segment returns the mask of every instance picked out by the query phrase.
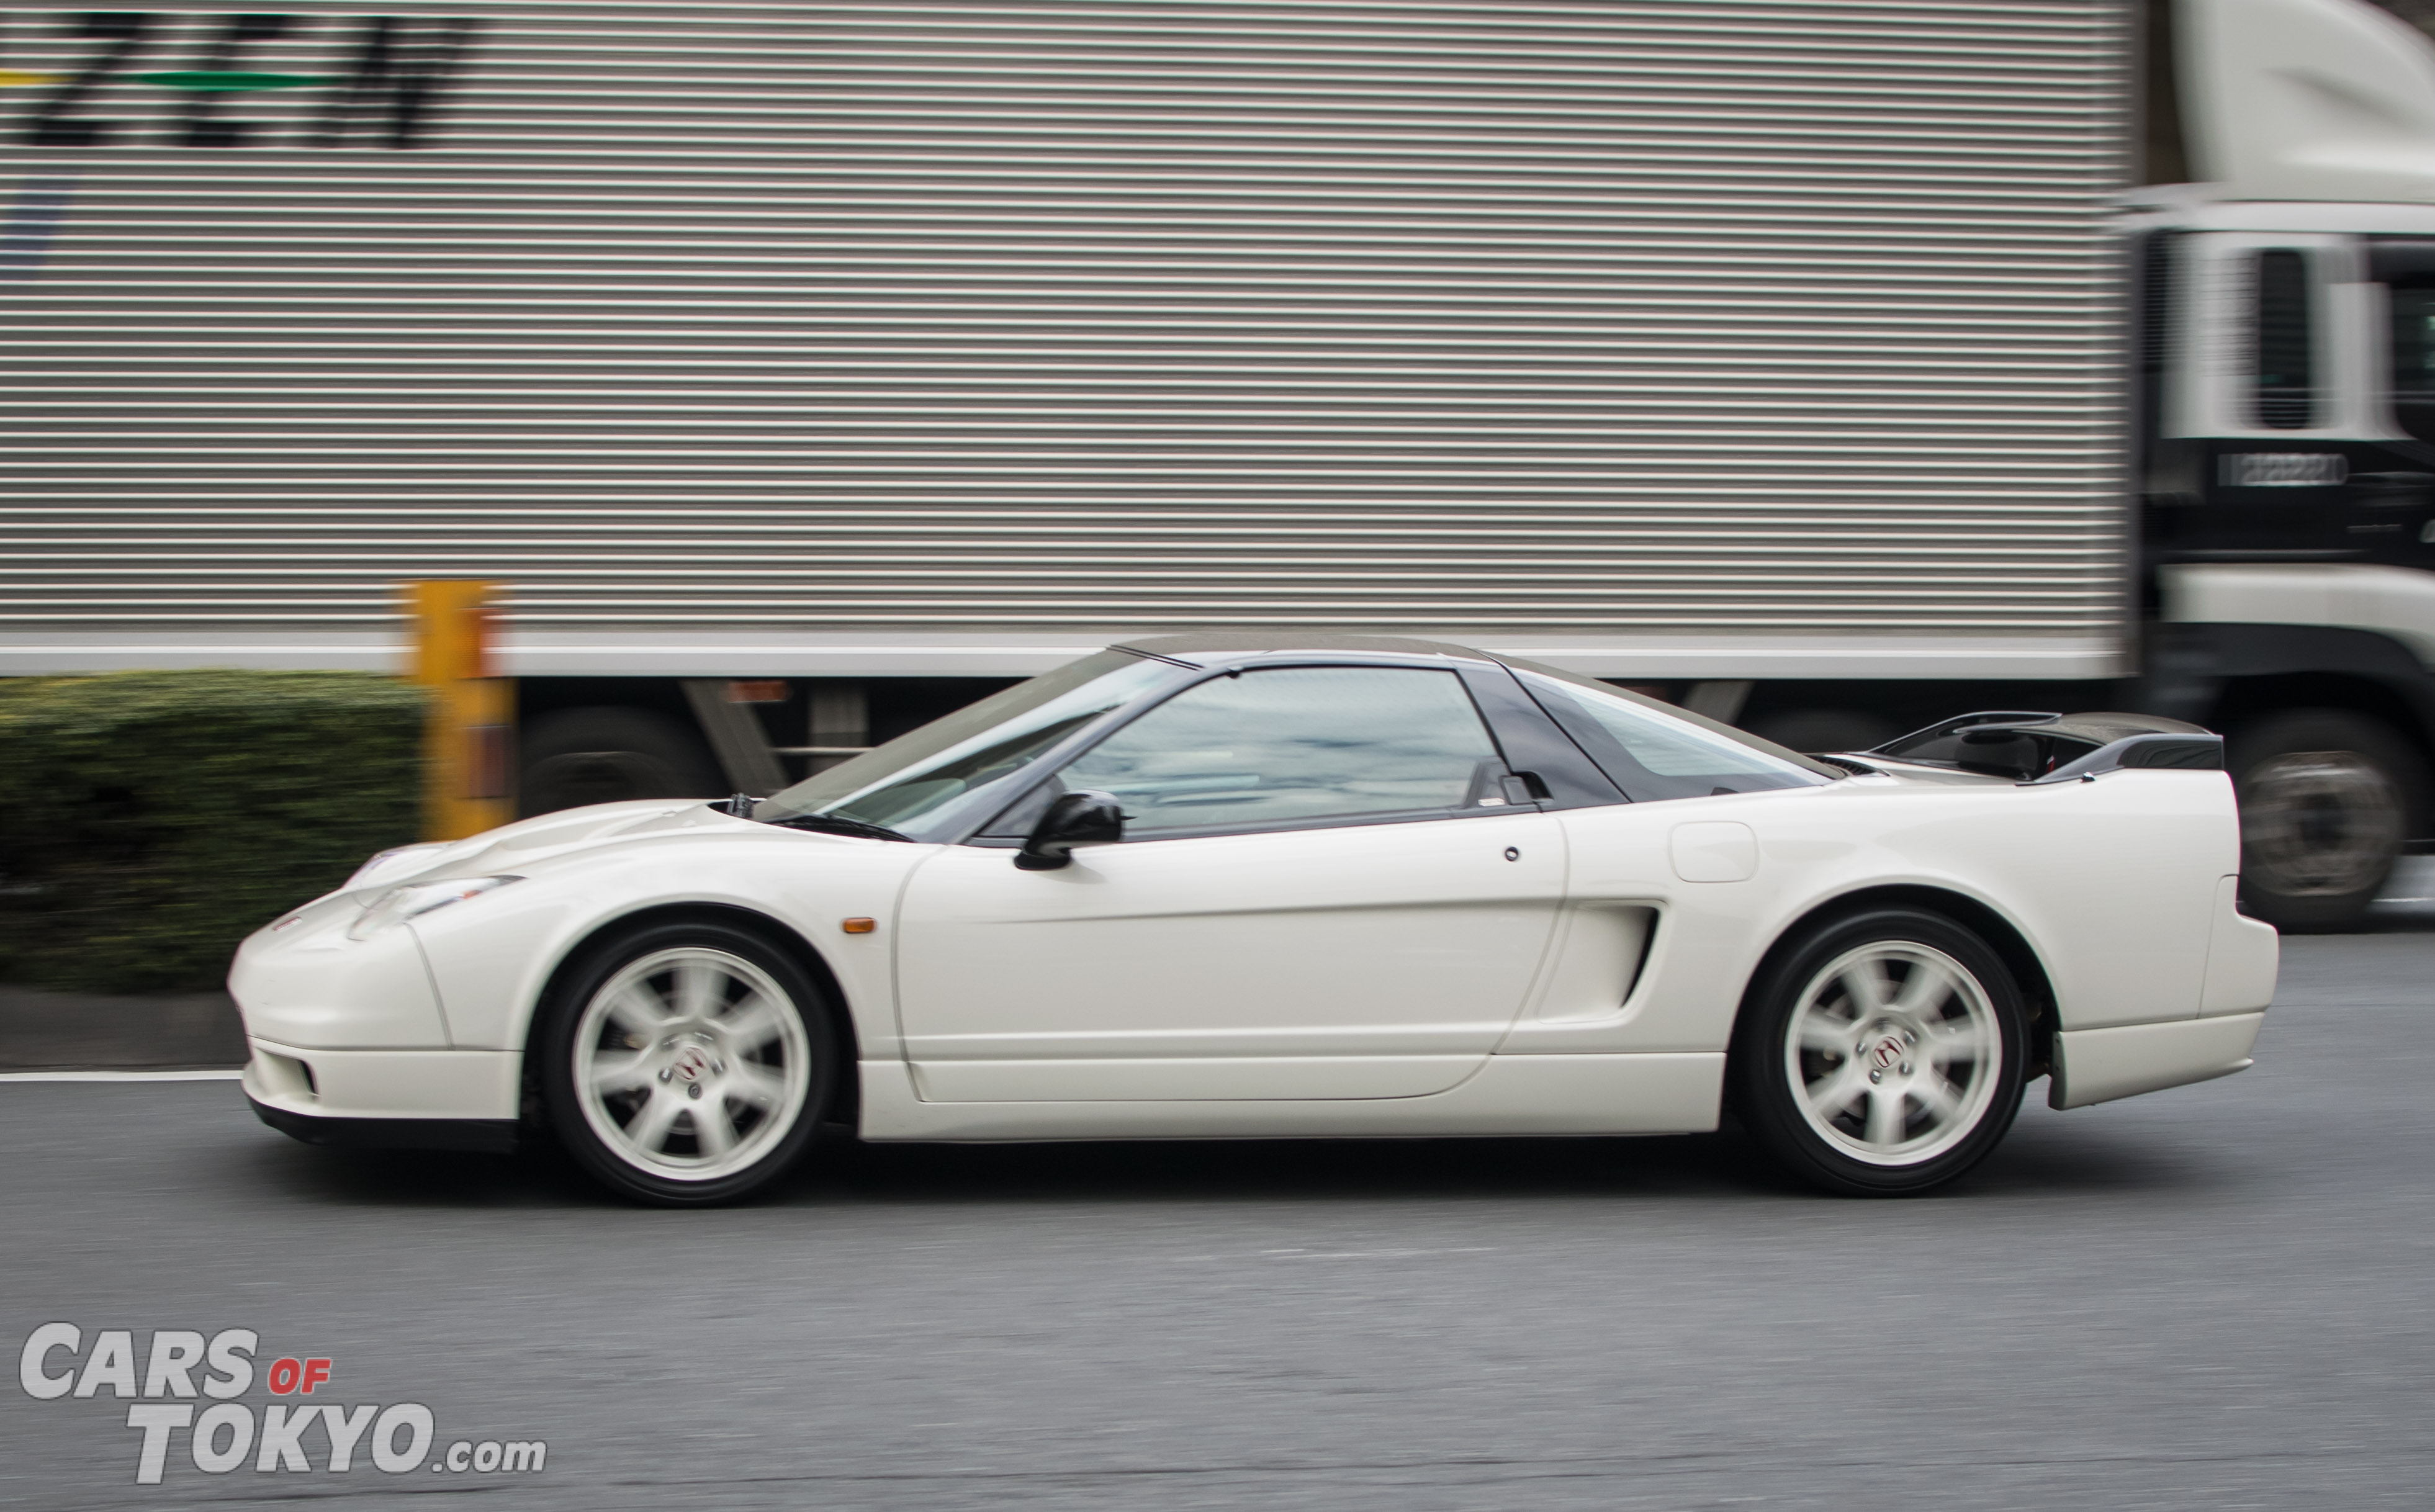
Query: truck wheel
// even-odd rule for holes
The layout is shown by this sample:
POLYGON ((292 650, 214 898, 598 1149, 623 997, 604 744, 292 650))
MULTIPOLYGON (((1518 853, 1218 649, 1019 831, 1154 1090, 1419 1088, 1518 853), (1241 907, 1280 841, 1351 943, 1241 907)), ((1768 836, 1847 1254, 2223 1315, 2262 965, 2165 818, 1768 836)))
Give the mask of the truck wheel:
POLYGON ((526 816, 592 804, 643 799, 718 796, 722 790, 713 762, 699 742, 669 720, 647 711, 609 707, 561 710, 538 717, 527 726, 521 743, 520 809, 526 816))
POLYGON ((1904 732, 1894 722, 1874 714, 1842 710, 1806 709, 1777 714, 1747 727, 1752 733, 1800 753, 1867 751, 1904 732))
POLYGON ((2375 719, 2338 709, 2280 713, 2240 730, 2230 742, 2230 765, 2238 795, 2243 842, 2241 899, 2245 911, 2289 933, 2354 930, 2385 884, 2422 807, 2425 774, 2419 756, 2398 733, 2375 719))

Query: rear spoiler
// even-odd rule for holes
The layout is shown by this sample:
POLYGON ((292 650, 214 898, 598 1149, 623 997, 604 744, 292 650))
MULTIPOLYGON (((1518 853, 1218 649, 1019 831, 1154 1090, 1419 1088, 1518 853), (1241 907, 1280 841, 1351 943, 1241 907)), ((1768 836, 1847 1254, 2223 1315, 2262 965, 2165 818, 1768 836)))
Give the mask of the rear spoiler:
POLYGON ((2105 713, 2065 715, 2047 712, 1983 711, 1949 718, 1871 749, 1863 755, 1995 776, 2008 776, 2026 785, 2093 780, 2099 774, 2120 769, 2222 770, 2225 765, 2222 736, 2198 726, 2155 716, 2105 713))

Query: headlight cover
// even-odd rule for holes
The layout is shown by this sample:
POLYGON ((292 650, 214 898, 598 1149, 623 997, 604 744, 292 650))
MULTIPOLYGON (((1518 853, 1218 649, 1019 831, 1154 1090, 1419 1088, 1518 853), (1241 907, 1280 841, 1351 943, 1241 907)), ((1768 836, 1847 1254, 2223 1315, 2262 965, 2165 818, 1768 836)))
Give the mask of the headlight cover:
POLYGON ((521 876, 506 875, 450 880, 393 887, 373 902, 346 932, 349 938, 361 941, 411 919, 447 905, 471 899, 511 883, 525 880, 521 876))
POLYGON ((359 867, 338 890, 347 891, 367 885, 368 880, 381 873, 395 874, 402 870, 410 870, 416 868, 396 865, 404 858, 433 855, 448 848, 451 841, 417 843, 385 850, 374 854, 359 867))

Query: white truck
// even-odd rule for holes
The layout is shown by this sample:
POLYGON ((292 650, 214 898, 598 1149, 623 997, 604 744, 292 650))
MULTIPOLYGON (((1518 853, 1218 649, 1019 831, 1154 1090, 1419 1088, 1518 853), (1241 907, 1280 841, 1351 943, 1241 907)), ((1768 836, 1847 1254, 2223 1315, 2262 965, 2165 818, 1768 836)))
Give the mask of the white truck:
POLYGON ((517 679, 524 809, 658 793, 757 791, 1098 644, 1159 630, 1357 631, 1464 641, 1628 682, 1805 749, 1861 747, 1968 707, 2149 711, 2226 730, 2247 805, 2249 907, 2288 928, 2354 921, 2427 819, 2435 678, 2435 46, 2365 0, 1348 0, 433 1, 431 11, 302 0, 283 11, 0 10, 0 344, 8 487, 0 499, 0 675, 186 664, 394 668, 402 580, 469 576, 507 585, 498 671, 517 679))

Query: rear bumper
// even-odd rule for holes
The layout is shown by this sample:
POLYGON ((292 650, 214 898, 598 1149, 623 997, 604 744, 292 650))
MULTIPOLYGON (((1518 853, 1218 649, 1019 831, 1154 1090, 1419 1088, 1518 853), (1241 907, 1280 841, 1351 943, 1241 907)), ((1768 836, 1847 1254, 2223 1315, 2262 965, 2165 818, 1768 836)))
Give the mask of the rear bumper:
POLYGON ((2263 1011, 2208 1016, 2163 1022, 2059 1032, 2054 1039, 2049 1103, 2055 1108, 2077 1108, 2230 1074, 2253 1065, 2250 1054, 2263 1022, 2263 1011))
POLYGON ((376 1147, 503 1150, 514 1147, 521 1107, 521 1056, 513 1052, 308 1049, 255 1039, 241 1080, 246 1095, 264 1123, 307 1143, 376 1147))

